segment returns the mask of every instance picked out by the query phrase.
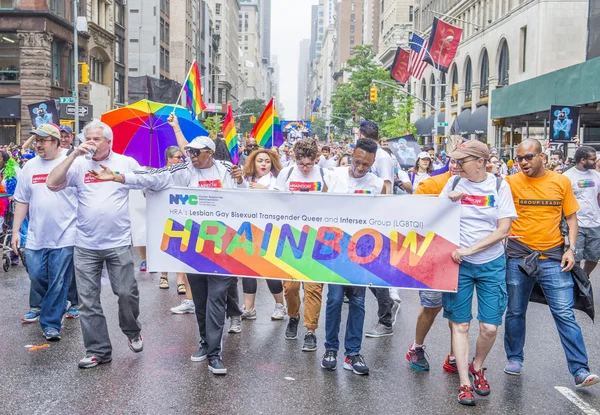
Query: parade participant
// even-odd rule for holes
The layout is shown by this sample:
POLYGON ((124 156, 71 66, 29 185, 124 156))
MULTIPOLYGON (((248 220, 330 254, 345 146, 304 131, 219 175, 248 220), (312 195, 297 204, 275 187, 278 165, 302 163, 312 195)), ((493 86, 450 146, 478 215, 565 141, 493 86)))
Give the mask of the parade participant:
POLYGON ((326 169, 332 169, 336 167, 336 163, 330 148, 329 146, 323 146, 321 149, 321 153, 318 164, 321 168, 326 169))
POLYGON ((599 157, 595 164, 595 170, 598 172, 600 172, 600 159, 599 157))
POLYGON ((563 173, 563 165, 561 161, 551 161, 548 166, 548 170, 561 174, 563 173))
POLYGON ((505 178, 508 174, 508 167, 503 158, 499 159, 500 164, 499 168, 501 177, 505 178))
MULTIPOLYGON (((173 186, 180 186, 206 188, 248 188, 248 183, 243 179, 240 167, 227 162, 214 160, 215 142, 207 136, 199 136, 184 146, 191 162, 177 164, 167 168, 121 173, 116 173, 106 166, 100 166, 103 170, 90 172, 94 178, 101 181, 112 181, 125 184, 124 188, 128 187, 158 191, 173 186)), ((227 294, 230 283, 229 277, 206 274, 187 274, 194 302, 200 337, 200 346, 198 351, 191 357, 192 361, 202 361, 208 359, 209 370, 216 375, 224 375, 228 372, 221 359, 221 344, 226 313, 227 294)), ((173 127, 178 142, 185 141, 176 116, 172 113, 167 122, 173 127)))
POLYGON ((282 150, 283 152, 280 157, 280 163, 282 167, 283 168, 288 167, 293 161, 290 154, 291 148, 291 144, 287 143, 286 142, 283 146, 282 144, 280 151, 282 150))
POLYGON ((46 185, 48 175, 64 158, 60 146, 60 131, 55 125, 43 124, 31 133, 36 137, 34 142, 39 156, 27 163, 21 173, 14 196, 16 204, 12 228, 12 249, 16 255, 21 247, 21 228, 28 213, 31 219, 27 228, 26 256, 27 268, 31 282, 32 297, 39 299, 39 319, 43 334, 48 341, 57 341, 61 339, 62 318, 67 306, 67 294, 73 274, 73 252, 75 240, 75 225, 77 205, 73 188, 61 193, 51 192, 46 185))
MULTIPOLYGON (((282 191, 298 191, 303 192, 318 191, 327 192, 327 183, 323 169, 316 164, 319 153, 317 145, 314 139, 304 139, 297 141, 294 145, 294 153, 296 165, 285 168, 278 175, 275 189, 282 191)), ((311 352, 317 350, 317 339, 315 333, 317 328, 321 309, 322 293, 323 284, 305 282, 304 287, 304 325, 307 330, 304 337, 302 351, 311 352)), ((284 281, 284 294, 288 310, 289 319, 285 334, 285 339, 292 340, 297 338, 300 308, 300 282, 294 281, 284 281)))
POLYGON ((579 206, 568 178, 545 169, 541 156, 542 150, 540 142, 534 139, 526 139, 518 146, 516 159, 521 167, 521 173, 505 178, 511 188, 519 219, 513 221, 513 233, 520 239, 509 239, 507 247, 507 272, 508 306, 505 318, 505 333, 504 344, 508 362, 503 370, 509 375, 520 375, 522 371, 526 330, 526 315, 529 299, 536 281, 541 287, 555 322, 566 357, 568 367, 577 387, 588 386, 598 383, 600 378, 590 373, 587 354, 581 329, 576 320, 572 307, 574 303, 573 280, 570 272, 575 264, 578 224, 577 213, 579 206), (568 239, 571 245, 565 247, 559 224, 564 216, 568 225, 568 239), (520 267, 524 257, 534 259, 533 263, 529 262, 522 271, 520 267))
POLYGON ((350 166, 352 156, 348 154, 343 154, 338 161, 337 167, 346 167, 350 166))
POLYGON ((239 159, 239 166, 244 166, 247 159, 250 153, 258 148, 258 145, 255 138, 251 137, 247 139, 246 144, 244 149, 241 153, 239 159))
POLYGON ((486 171, 491 174, 497 177, 502 178, 504 178, 503 177, 500 172, 500 162, 497 156, 491 155, 486 166, 486 171))
POLYGON ((430 177, 433 170, 432 158, 428 152, 422 152, 418 154, 416 162, 414 167, 414 171, 408 174, 411 182, 413 191, 417 189, 420 182, 430 177))
POLYGON ((141 334, 141 325, 138 320, 139 310, 139 294, 131 249, 131 236, 128 204, 129 188, 116 184, 102 183, 89 172, 99 168, 100 164, 122 173, 138 170, 141 166, 132 158, 111 151, 113 136, 111 127, 95 119, 84 127, 83 132, 86 141, 69 154, 49 175, 46 184, 53 192, 71 188, 75 190, 77 202, 77 227, 74 252, 75 274, 81 306, 79 310, 86 355, 79 363, 79 368, 90 368, 112 360, 112 349, 106 321, 100 300, 102 268, 106 264, 113 291, 118 297, 119 314, 119 326, 128 339, 130 349, 137 353, 143 351, 143 340, 141 334), (79 158, 84 155, 92 155, 91 159, 79 158))
POLYGON ((563 152, 560 150, 555 150, 551 152, 549 161, 550 163, 555 162, 557 162, 561 164, 562 165, 563 164, 564 156, 563 152))
POLYGON ((74 137, 72 128, 70 126, 63 124, 59 126, 61 138, 60 143, 61 148, 69 150, 73 147, 73 143, 74 137))
MULTIPOLYGON (((276 183, 276 178, 281 170, 281 167, 277 153, 260 147, 259 149, 250 154, 243 169, 243 174, 251 189, 268 190, 274 190, 276 183)), ((252 320, 256 319, 255 301, 257 289, 257 279, 253 278, 243 278, 242 283, 244 298, 244 304, 241 317, 243 319, 252 320)), ((283 285, 281 281, 268 278, 265 280, 270 291, 276 301, 276 305, 271 317, 272 320, 283 320, 286 314, 284 303, 283 290, 283 285)))
MULTIPOLYGON (((350 370, 359 375, 365 375, 369 373, 369 369, 360 353, 363 332, 365 312, 365 287, 328 284, 325 332, 326 330, 325 353, 322 358, 321 367, 328 370, 335 370, 337 366, 337 355, 339 348, 339 334, 342 309, 345 295, 349 300, 349 307, 344 341, 345 351, 344 369, 350 370)), ((350 167, 338 167, 327 174, 327 179, 331 184, 327 192, 334 193, 357 193, 380 194, 385 193, 384 180, 369 172, 375 160, 377 145, 373 140, 365 139, 358 139, 350 167)))
POLYGON ((25 151, 21 156, 21 168, 23 168, 27 162, 34 158, 35 157, 35 153, 32 152, 28 150, 29 151, 25 151))
POLYGON ((506 306, 506 263, 502 241, 510 235, 511 223, 516 217, 515 207, 511 199, 511 192, 507 183, 486 172, 486 163, 489 158, 488 146, 477 140, 470 140, 448 155, 458 164, 459 176, 449 180, 439 197, 449 197, 452 201, 461 203, 460 238, 460 247, 452 253, 452 259, 459 264, 458 288, 456 293, 444 293, 442 297, 445 317, 452 322, 452 341, 460 382, 458 402, 464 405, 475 405, 475 397, 473 391, 482 396, 490 395, 490 387, 485 375, 484 361, 493 346, 506 306), (472 299, 475 287, 477 289, 479 332, 474 358, 469 365, 469 330, 472 317, 472 299), (468 377, 473 376, 473 388, 468 377))
POLYGON ((581 209, 577 212, 578 226, 578 232, 575 261, 579 263, 584 260, 583 270, 589 275, 596 268, 600 252, 600 174, 595 170, 596 152, 594 148, 589 146, 581 146, 576 151, 574 157, 576 165, 563 174, 571 181, 572 188, 581 209))
MULTIPOLYGON (((430 366, 425 355, 425 339, 442 307, 442 292, 419 290, 421 309, 417 318, 415 333, 415 341, 409 348, 406 354, 406 358, 413 369, 424 371, 429 371, 430 366)), ((459 165, 454 160, 450 160, 449 166, 450 170, 446 173, 431 177, 421 182, 414 194, 437 196, 441 193, 450 179, 460 173, 459 165)), ((457 372, 454 354, 451 345, 450 352, 447 356, 443 365, 443 370, 450 373, 455 373, 457 372)), ((452 325, 449 320, 449 326, 452 334, 452 325)))
MULTIPOLYGON (((394 301, 390 295, 390 289, 386 288, 376 288, 370 287, 371 292, 376 296, 378 304, 378 320, 373 329, 364 334, 368 337, 375 338, 393 335, 393 328, 399 308, 399 301, 394 301)), ((394 163, 392 157, 383 149, 378 144, 375 161, 371 169, 372 173, 383 179, 386 189, 386 194, 392 194, 394 181, 394 163)), ((373 140, 377 144, 379 137, 379 130, 377 124, 369 121, 361 122, 359 133, 359 137, 373 140)))

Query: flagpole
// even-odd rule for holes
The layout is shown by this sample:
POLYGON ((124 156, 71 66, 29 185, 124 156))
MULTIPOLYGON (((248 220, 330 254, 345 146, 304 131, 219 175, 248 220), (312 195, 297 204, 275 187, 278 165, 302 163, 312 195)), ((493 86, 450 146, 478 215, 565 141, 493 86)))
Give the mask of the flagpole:
POLYGON ((271 150, 274 146, 275 134, 274 126, 275 127, 274 123, 274 119, 275 105, 274 97, 272 97, 273 102, 272 111, 272 130, 271 128, 272 134, 272 146, 271 150))
POLYGON ((180 92, 178 97, 176 101, 176 105, 177 103, 178 105, 181 98, 184 91, 185 85, 188 79, 195 62, 196 62, 196 60, 195 58, 190 67, 186 76, 180 92))

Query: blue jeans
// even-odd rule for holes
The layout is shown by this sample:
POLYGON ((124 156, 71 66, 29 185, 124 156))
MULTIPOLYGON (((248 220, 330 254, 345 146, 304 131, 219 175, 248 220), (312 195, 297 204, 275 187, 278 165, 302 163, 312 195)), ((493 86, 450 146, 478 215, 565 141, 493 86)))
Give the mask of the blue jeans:
POLYGON ((332 284, 328 284, 328 290, 326 308, 326 326, 325 324, 326 337, 325 346, 326 350, 333 350, 338 351, 339 347, 339 332, 341 320, 341 315, 345 293, 347 293, 349 298, 349 311, 347 321, 344 345, 346 350, 344 355, 349 356, 360 354, 365 314, 365 288, 332 284))
POLYGON ((41 312, 39 321, 42 329, 53 328, 60 331, 62 323, 62 317, 65 311, 67 293, 74 272, 73 259, 73 247, 66 247, 57 249, 44 249, 36 250, 26 249, 26 257, 27 267, 31 283, 31 289, 37 297, 41 298, 40 306, 41 312))
POLYGON ((523 362, 524 355, 523 351, 526 332, 526 311, 535 282, 539 283, 543 291, 555 322, 566 357, 570 373, 574 376, 578 370, 583 369, 589 370, 587 353, 582 335, 581 329, 576 321, 572 307, 574 303, 574 296, 573 292, 574 282, 569 272, 561 272, 561 262, 547 259, 538 261, 542 272, 536 279, 523 274, 518 267, 518 263, 523 260, 516 258, 508 259, 507 276, 508 306, 505 318, 505 337, 504 341, 507 358, 523 362))

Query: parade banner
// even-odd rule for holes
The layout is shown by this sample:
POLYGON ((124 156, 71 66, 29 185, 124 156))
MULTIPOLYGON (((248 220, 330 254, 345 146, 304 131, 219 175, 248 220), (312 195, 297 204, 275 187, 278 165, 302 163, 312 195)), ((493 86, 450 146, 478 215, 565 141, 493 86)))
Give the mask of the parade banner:
POLYGON ((460 205, 448 199, 423 196, 402 196, 341 195, 318 193, 300 193, 265 191, 215 190, 175 187, 159 192, 147 192, 147 259, 150 272, 178 272, 212 274, 340 284, 446 291, 457 291, 458 266, 450 257, 459 244, 460 205))
POLYGON ((550 112, 550 129, 549 142, 573 142, 574 137, 578 135, 577 131, 579 127, 579 114, 580 108, 575 106, 552 105, 550 112))

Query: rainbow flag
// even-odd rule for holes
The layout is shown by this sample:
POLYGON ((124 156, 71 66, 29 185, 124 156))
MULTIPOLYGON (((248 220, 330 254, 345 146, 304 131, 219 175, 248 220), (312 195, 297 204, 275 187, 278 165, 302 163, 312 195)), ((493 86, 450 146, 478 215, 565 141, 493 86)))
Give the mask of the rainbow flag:
POLYGON ((192 118, 196 119, 196 118, 206 107, 203 101, 201 86, 201 78, 199 68, 196 60, 194 60, 183 87, 186 94, 187 105, 191 108, 192 118))
POLYGON ((239 160, 238 144, 238 140, 237 133, 232 112, 231 104, 228 104, 227 114, 223 122, 222 130, 229 153, 230 153, 233 164, 238 164, 239 160))
POLYGON ((275 107, 274 98, 272 98, 268 104, 252 130, 249 137, 255 138, 258 145, 262 147, 269 148, 273 146, 279 147, 284 141, 279 118, 275 107))

